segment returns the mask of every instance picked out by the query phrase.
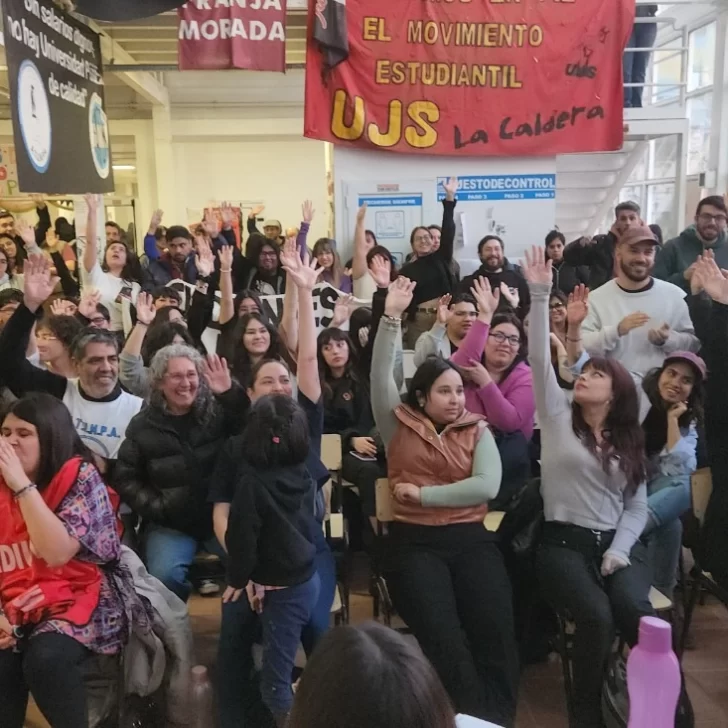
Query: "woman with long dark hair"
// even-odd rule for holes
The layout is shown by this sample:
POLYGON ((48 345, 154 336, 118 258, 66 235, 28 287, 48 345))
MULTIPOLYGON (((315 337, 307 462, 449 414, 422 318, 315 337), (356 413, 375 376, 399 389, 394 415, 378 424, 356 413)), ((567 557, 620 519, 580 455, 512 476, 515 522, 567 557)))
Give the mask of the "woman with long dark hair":
POLYGON ((376 527, 375 486, 377 478, 386 477, 386 467, 383 449, 375 429, 367 380, 358 375, 353 347, 347 333, 337 328, 327 328, 319 334, 317 343, 318 363, 324 402, 324 433, 332 433, 341 435, 342 453, 342 477, 358 487, 363 515, 376 527))
POLYGON ((283 350, 277 329, 261 314, 255 312, 242 315, 238 322, 235 335, 236 344, 232 354, 231 369, 234 376, 243 386, 248 386, 253 369, 259 362, 265 359, 277 359, 282 358, 283 350))
POLYGON ((573 654, 574 694, 574 728, 602 728, 601 690, 606 662, 611 649, 615 623, 631 646, 636 643, 640 617, 654 614, 649 599, 651 573, 646 550, 639 540, 647 521, 646 466, 644 435, 639 423, 639 402, 636 387, 628 371, 614 359, 594 358, 586 363, 575 385, 573 406, 559 385, 550 358, 548 301, 552 287, 552 263, 544 260, 544 249, 534 247, 522 267, 531 292, 529 354, 542 439, 541 458, 541 483, 545 520, 542 542, 536 555, 542 593, 558 612, 568 612, 576 625, 573 654))
MULTIPOLYGON (((11 288, 17 289, 22 291, 24 282, 22 273, 16 273, 15 268, 15 259, 11 259, 5 246, 4 248, 0 239, 0 290, 11 288)), ((11 242, 14 247, 15 243, 8 238, 9 242, 6 248, 9 248, 11 242)))
POLYGON ((92 453, 82 444, 66 407, 55 397, 45 394, 31 394, 14 403, 2 423, 0 443, 0 541, 4 562, 0 574, 0 715, 4 728, 23 728, 29 693, 53 728, 88 728, 86 692, 82 664, 94 654, 113 655, 121 652, 129 624, 118 585, 124 583, 124 598, 134 591, 115 566, 122 551, 109 492, 94 464, 92 453))
POLYGON ((131 307, 135 302, 140 291, 143 274, 140 263, 134 252, 121 241, 111 241, 106 246, 102 263, 98 262, 98 244, 96 232, 96 224, 99 201, 96 195, 85 195, 88 208, 87 237, 83 253, 82 265, 80 266, 82 287, 94 287, 101 292, 101 303, 107 307, 111 315, 111 331, 123 331, 127 334, 132 330, 131 307))
POLYGON ((403 404, 393 376, 403 314, 410 305, 415 284, 402 277, 390 286, 384 313, 376 335, 372 363, 372 404, 375 420, 386 448, 394 519, 390 527, 383 568, 395 608, 412 631, 443 682, 457 711, 509 726, 514 722, 517 698, 518 668, 510 584, 500 551, 483 524, 490 502, 498 493, 502 475, 499 451, 483 417, 466 410, 463 379, 456 365, 440 357, 429 357, 416 371, 403 404))
POLYGON ((411 641, 397 632, 375 622, 369 622, 362 625, 340 627, 326 635, 306 666, 298 688, 287 728, 310 728, 315 725, 330 728, 460 728, 497 728, 492 724, 455 714, 447 693, 429 661, 411 641))

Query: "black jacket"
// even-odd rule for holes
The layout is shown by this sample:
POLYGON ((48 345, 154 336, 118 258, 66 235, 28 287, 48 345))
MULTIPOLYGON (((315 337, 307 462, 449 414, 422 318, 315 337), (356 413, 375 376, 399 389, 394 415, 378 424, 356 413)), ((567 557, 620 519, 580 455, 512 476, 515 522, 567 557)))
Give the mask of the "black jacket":
POLYGON ((516 289, 519 295, 519 304, 515 312, 501 292, 497 313, 516 313, 522 321, 530 310, 530 293, 525 279, 520 272, 520 268, 505 260, 503 267, 499 272, 490 271, 484 264, 473 274, 463 279, 459 290, 464 293, 469 293, 476 278, 483 276, 488 280, 493 290, 500 288, 501 281, 509 287, 516 289))
POLYGON ((244 588, 250 579, 259 584, 274 586, 292 586, 306 582, 315 573, 315 559, 314 528, 320 528, 314 518, 314 499, 316 487, 305 465, 260 470, 245 462, 239 471, 239 479, 231 508, 226 535, 226 545, 229 557, 228 566, 228 585, 238 589, 244 588))
POLYGON ((207 502, 209 481, 220 451, 228 438, 239 430, 242 423, 240 415, 248 407, 248 398, 240 388, 234 388, 217 399, 218 407, 210 422, 204 425, 190 414, 182 417, 169 415, 156 406, 148 406, 132 419, 126 431, 126 438, 120 449, 113 480, 113 485, 123 500, 145 521, 181 531, 202 541, 213 534, 211 507, 207 502))
POLYGON ((563 260, 559 263, 553 263, 552 267, 553 285, 553 290, 559 290, 568 296, 574 289, 577 285, 582 284, 588 285, 589 281, 589 269, 583 266, 573 266, 563 260))
POLYGON ((571 266, 586 266, 589 270, 588 286, 592 291, 613 278, 614 264, 614 253, 616 240, 612 233, 607 234, 595 236, 590 243, 584 245, 578 240, 567 245, 564 250, 564 261, 571 266))
POLYGON ((342 455, 348 453, 352 448, 351 441, 352 437, 372 437, 375 425, 371 405, 369 391, 365 384, 350 377, 343 377, 327 384, 324 388, 324 433, 340 434, 342 446, 342 455))

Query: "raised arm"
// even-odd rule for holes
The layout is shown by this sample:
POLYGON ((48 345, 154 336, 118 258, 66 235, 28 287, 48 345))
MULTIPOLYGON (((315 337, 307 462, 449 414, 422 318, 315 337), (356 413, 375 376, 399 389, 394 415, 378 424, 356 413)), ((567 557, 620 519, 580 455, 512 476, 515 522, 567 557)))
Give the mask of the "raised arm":
POLYGON ((0 333, 0 381, 19 397, 28 392, 35 391, 46 392, 60 399, 64 396, 67 384, 66 378, 34 366, 26 358, 26 350, 31 332, 36 320, 36 313, 51 294, 58 280, 50 276, 50 262, 44 255, 33 255, 26 261, 24 303, 19 306, 0 333))
POLYGON ((443 209, 442 228, 440 244, 437 254, 448 263, 453 259, 455 235, 456 231, 454 219, 454 211, 456 203, 455 197, 457 190, 458 181, 456 177, 451 177, 448 182, 443 185, 446 195, 443 201, 443 209))
POLYGON ((249 235, 255 233, 260 233, 257 227, 256 223, 256 219, 259 214, 264 211, 265 207, 264 205, 256 205, 251 211, 248 216, 247 223, 247 230, 249 235))
POLYGON ((161 209, 154 210, 154 212, 150 221, 149 227, 144 239, 144 252, 149 260, 154 260, 159 258, 160 254, 156 244, 156 231, 161 224, 163 213, 161 209))
POLYGON ((310 200, 306 200, 302 205, 302 222, 296 238, 296 246, 298 251, 303 261, 304 255, 307 250, 307 238, 310 227, 315 211, 310 200))
POLYGON ((97 217, 98 213, 98 196, 94 194, 87 194, 85 197, 88 211, 86 235, 86 243, 84 247, 83 258, 83 270, 89 275, 98 263, 97 217))
POLYGON ((582 337, 582 325, 588 313, 588 301, 589 289, 581 283, 569 294, 566 311, 567 318, 566 349, 568 366, 573 366, 579 361, 583 354, 582 337))
POLYGON ((552 284, 552 261, 544 261, 544 248, 534 246, 530 253, 526 250, 526 261, 523 267, 524 276, 529 284, 531 299, 529 334, 529 348, 528 357, 532 372, 533 386, 539 421, 543 423, 549 418, 559 415, 568 409, 568 401, 565 393, 560 388, 551 362, 549 314, 548 305, 552 284))
POLYGON ((365 276, 368 272, 367 255, 373 246, 367 243, 365 225, 365 220, 367 209, 367 205, 365 202, 357 211, 356 223, 354 237, 354 252, 352 266, 352 276, 353 280, 357 280, 365 276))
POLYGON ((437 308, 438 312, 438 317, 435 323, 430 330, 419 336, 415 344, 414 363, 417 368, 430 356, 436 356, 441 354, 443 345, 447 337, 447 325, 452 312, 449 308, 451 297, 449 293, 439 299, 437 308))
POLYGON ((221 297, 219 316, 219 323, 222 325, 233 319, 235 314, 234 307, 234 299, 232 279, 232 269, 234 252, 231 246, 225 246, 218 251, 218 255, 220 263, 220 278, 219 285, 221 297))
MULTIPOLYGON (((279 328, 279 333, 283 342, 294 359, 296 358, 299 344, 299 299, 298 290, 295 285, 288 285, 284 295, 283 308, 279 328)), ((293 255, 299 255, 300 251, 296 242, 291 238, 287 238, 285 245, 284 250, 293 255)))
POLYGON ((129 336, 121 353, 120 358, 119 376, 125 387, 132 393, 142 397, 147 395, 149 387, 149 380, 148 373, 142 361, 141 351, 148 329, 155 317, 156 313, 151 295, 146 293, 140 293, 136 302, 137 321, 129 336))
POLYGON ((398 387, 394 376, 397 350, 401 345, 401 326, 402 316, 411 302, 416 283, 401 277, 391 284, 386 298, 384 312, 377 330, 373 348, 371 374, 371 401, 375 423, 384 443, 387 448, 397 428, 397 420, 393 411, 401 402, 398 387))
POLYGON ((468 367, 473 362, 481 362, 488 336, 490 324, 493 316, 498 307, 500 296, 500 290, 492 290, 489 281, 482 276, 474 279, 471 293, 475 297, 478 309, 478 316, 458 348, 457 352, 452 355, 451 360, 458 366, 468 367))
POLYGON ((313 289, 323 269, 314 261, 309 261, 308 253, 305 254, 306 261, 301 261, 296 251, 291 251, 288 245, 281 254, 281 263, 287 275, 288 285, 294 284, 298 291, 299 320, 298 335, 297 378, 299 391, 315 404, 321 398, 321 384, 318 370, 317 347, 317 337, 314 312, 313 289))

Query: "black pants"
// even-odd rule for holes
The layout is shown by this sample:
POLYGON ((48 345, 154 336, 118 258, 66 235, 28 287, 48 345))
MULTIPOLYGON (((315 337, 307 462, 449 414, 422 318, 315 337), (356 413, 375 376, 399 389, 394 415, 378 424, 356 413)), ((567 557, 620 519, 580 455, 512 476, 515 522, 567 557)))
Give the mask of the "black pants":
POLYGON ((638 541, 630 555, 631 565, 603 578, 600 574, 602 556, 611 542, 614 534, 603 534, 599 543, 593 531, 579 527, 547 523, 544 527, 544 542, 536 553, 541 588, 545 597, 560 614, 568 612, 576 626, 573 647, 574 724, 580 728, 601 728, 603 724, 601 710, 601 691, 605 668, 615 635, 615 624, 630 645, 636 644, 640 617, 655 615, 649 600, 651 571, 645 546, 638 541))
POLYGON ((367 517, 376 516, 375 487, 376 479, 387 477, 387 471, 386 464, 376 461, 363 461, 347 452, 342 459, 342 477, 358 487, 362 512, 367 517))
POLYGON ((82 673, 81 664, 91 653, 82 645, 71 637, 54 633, 40 634, 22 643, 20 652, 16 653, 11 649, 0 650, 0 724, 4 728, 23 728, 30 691, 43 715, 53 728, 88 728, 86 691, 82 673))
POLYGON ((463 524, 431 527, 391 524, 390 551, 385 568, 387 582, 395 608, 417 638, 424 653, 433 664, 458 712, 472 715, 506 727, 512 726, 515 719, 519 673, 512 607, 511 587, 499 549, 481 524, 463 524))

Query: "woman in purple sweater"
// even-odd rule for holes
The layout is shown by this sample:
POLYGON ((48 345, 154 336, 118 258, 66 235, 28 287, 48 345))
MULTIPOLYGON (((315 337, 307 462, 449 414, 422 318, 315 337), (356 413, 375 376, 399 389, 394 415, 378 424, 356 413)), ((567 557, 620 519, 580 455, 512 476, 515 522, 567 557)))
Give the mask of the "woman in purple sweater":
POLYGON ((451 355, 451 360, 464 371, 467 381, 465 387, 466 409, 471 412, 484 415, 492 428, 504 433, 521 432, 528 442, 533 434, 535 405, 531 370, 525 360, 526 342, 524 330, 518 318, 510 314, 493 315, 498 306, 500 290, 492 291, 487 279, 481 277, 475 280, 471 291, 478 305, 478 316, 458 349, 451 355))

